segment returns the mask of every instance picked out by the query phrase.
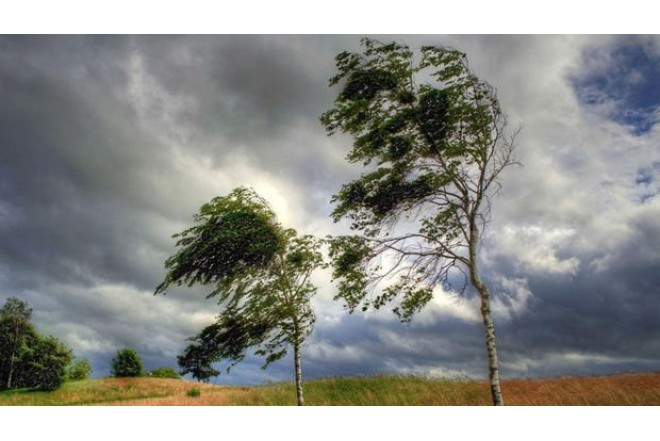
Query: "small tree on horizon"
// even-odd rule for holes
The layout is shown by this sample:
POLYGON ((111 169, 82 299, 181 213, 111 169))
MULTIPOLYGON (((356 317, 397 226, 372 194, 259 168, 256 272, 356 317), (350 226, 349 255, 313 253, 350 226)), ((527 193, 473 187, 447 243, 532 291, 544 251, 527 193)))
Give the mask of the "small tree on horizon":
POLYGON ((163 366, 165 367, 160 367, 153 369, 149 371, 148 376, 155 378, 161 378, 180 379, 181 377, 179 373, 173 367, 167 366, 163 366))
POLYGON ((362 163, 365 171, 361 177, 343 186, 333 199, 336 206, 332 214, 336 222, 347 217, 358 234, 334 238, 330 250, 334 266, 334 278, 339 280, 339 295, 350 310, 376 308, 395 302, 394 312, 404 321, 408 321, 432 299, 437 286, 462 293, 470 284, 480 296, 493 404, 502 404, 494 323, 491 314, 491 295, 480 274, 477 255, 489 216, 492 197, 499 191, 498 175, 512 163, 513 139, 505 136, 506 119, 502 112, 494 89, 470 71, 465 54, 449 48, 425 46, 418 55, 406 45, 396 43, 386 44, 363 38, 363 54, 344 52, 335 57, 338 73, 329 83, 342 86, 333 108, 322 115, 321 121, 330 135, 338 131, 353 135, 353 146, 347 158, 350 163, 362 163))
POLYGON ((66 377, 68 381, 79 381, 88 379, 93 371, 93 367, 91 362, 87 359, 75 359, 72 364, 68 367, 66 377))
POLYGON ((194 379, 208 384, 211 378, 219 375, 220 371, 213 368, 212 364, 218 360, 215 350, 208 345, 205 345, 200 336, 198 335, 187 340, 194 342, 186 347, 183 353, 177 357, 178 364, 181 369, 179 373, 182 375, 190 374, 194 379))
POLYGON ((138 377, 143 375, 143 368, 141 359, 138 354, 137 351, 131 348, 125 348, 121 350, 118 350, 111 362, 111 375, 114 377, 138 377))

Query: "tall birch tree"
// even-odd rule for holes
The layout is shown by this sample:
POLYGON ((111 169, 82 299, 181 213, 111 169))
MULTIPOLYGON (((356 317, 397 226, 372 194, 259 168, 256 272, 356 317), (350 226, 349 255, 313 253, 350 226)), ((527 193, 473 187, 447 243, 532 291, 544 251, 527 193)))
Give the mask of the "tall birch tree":
POLYGON ((495 331, 491 311, 491 294, 479 271, 478 251, 489 218, 491 199, 499 190, 498 175, 512 163, 513 138, 505 135, 506 121, 494 89, 471 72, 464 52, 444 47, 422 47, 418 53, 405 45, 396 43, 386 44, 363 38, 363 53, 343 52, 336 57, 337 74, 329 82, 341 89, 332 108, 322 115, 321 121, 330 135, 338 131, 352 135, 353 146, 346 160, 363 165, 362 177, 344 185, 332 200, 336 205, 332 215, 336 221, 346 217, 357 234, 334 238, 330 247, 335 279, 339 280, 338 299, 343 299, 350 310, 375 308, 394 303, 393 311, 404 321, 408 321, 432 299, 438 286, 463 293, 470 285, 480 298, 493 404, 502 405, 495 331))

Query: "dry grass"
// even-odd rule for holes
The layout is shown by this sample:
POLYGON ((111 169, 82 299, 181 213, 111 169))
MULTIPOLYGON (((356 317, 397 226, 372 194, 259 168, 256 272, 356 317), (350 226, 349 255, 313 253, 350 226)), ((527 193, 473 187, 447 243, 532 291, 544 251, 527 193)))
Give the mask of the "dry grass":
POLYGON ((66 383, 58 390, 51 392, 40 392, 12 391, 0 393, 0 405, 131 405, 218 405, 225 404, 224 395, 230 388, 202 384, 195 382, 173 379, 141 378, 106 378, 102 379, 66 383), (201 397, 188 397, 186 392, 192 388, 200 389, 201 397))
POLYGON ((645 374, 624 374, 600 377, 568 377, 556 379, 530 380, 510 380, 503 383, 503 390, 506 404, 528 406, 532 405, 591 406, 595 405, 602 406, 616 405, 637 406, 660 405, 660 372, 645 374))
MULTIPOLYGON (((95 405, 154 406, 295 405, 295 391, 292 382, 248 388, 207 385, 183 380, 144 378, 102 379, 68 383, 54 393, 15 391, 0 393, 0 405, 95 405), (200 396, 192 397, 187 394, 193 388, 200 390, 200 396)), ((358 378, 332 378, 310 381, 305 384, 305 396, 307 405, 376 405, 419 405, 434 406, 491 405, 488 382, 465 380, 432 380, 415 377, 375 376, 358 378)), ((600 377, 570 377, 554 379, 520 379, 503 381, 502 388, 506 404, 520 406, 581 405, 660 406, 660 372, 645 374, 628 374, 600 377)))
MULTIPOLYGON (((432 380, 410 377, 377 376, 362 378, 336 378, 312 381, 305 385, 306 405, 388 405, 463 406, 492 405, 488 382, 482 381, 460 380, 432 380)), ((517 406, 583 406, 592 405, 605 406, 612 405, 623 406, 660 405, 660 372, 647 374, 625 374, 601 377, 572 377, 534 380, 528 379, 505 380, 501 383, 506 405, 517 406)), ((291 383, 254 388, 228 401, 233 405, 295 405, 295 393, 291 383)))

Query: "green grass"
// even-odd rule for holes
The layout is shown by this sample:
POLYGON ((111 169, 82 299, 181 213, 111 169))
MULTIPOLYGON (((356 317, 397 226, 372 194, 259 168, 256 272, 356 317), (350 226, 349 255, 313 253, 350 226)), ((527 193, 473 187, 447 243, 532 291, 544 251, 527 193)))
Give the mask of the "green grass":
POLYGON ((165 397, 170 395, 170 391, 166 388, 144 388, 139 381, 131 381, 127 379, 119 379, 110 378, 95 380, 87 380, 64 383, 60 389, 50 392, 36 392, 25 390, 0 391, 0 405, 56 406, 61 405, 85 405, 106 402, 120 401, 144 398, 165 397))
MULTIPOLYGON (((485 389, 476 382, 467 380, 427 379, 411 376, 383 376, 344 378, 339 377, 310 381, 304 384, 305 403, 309 405, 369 406, 385 406, 396 405, 400 406, 421 405, 466 405, 477 404, 490 398, 488 389, 485 389)), ((291 382, 255 387, 247 393, 234 396, 229 402, 233 405, 273 405, 280 406, 296 404, 295 386, 291 382)))

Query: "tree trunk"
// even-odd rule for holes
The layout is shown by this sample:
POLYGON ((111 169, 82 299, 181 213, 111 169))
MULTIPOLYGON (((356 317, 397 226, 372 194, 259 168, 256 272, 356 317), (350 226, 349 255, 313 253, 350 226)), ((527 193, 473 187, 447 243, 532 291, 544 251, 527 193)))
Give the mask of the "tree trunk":
POLYGON ((294 344, 294 354, 295 374, 297 401, 298 406, 303 406, 304 402, 302 380, 301 358, 300 351, 300 345, 297 338, 294 344))
POLYGON ((478 231, 476 225, 472 222, 469 251, 470 257, 469 269, 471 282, 478 292, 481 299, 481 313, 485 331, 485 338, 488 357, 489 377, 492 397, 494 405, 499 406, 504 405, 499 379, 499 371, 494 324, 491 314, 490 299, 490 294, 488 289, 481 279, 478 273, 476 254, 478 239, 478 231))
POLYGON ((7 383, 6 389, 11 389, 11 387, 13 372, 14 368, 13 367, 13 356, 12 359, 10 361, 10 366, 7 383))
POLYGON ((8 376, 7 383, 7 389, 11 389, 16 354, 18 350, 19 342, 19 329, 18 322, 16 319, 14 322, 14 335, 15 339, 14 341, 14 345, 10 359, 10 363, 8 376))
POLYGON ((481 299, 481 310, 482 318, 485 330, 485 337, 488 356, 489 375, 493 405, 504 405, 500 387, 498 362, 494 324, 491 316, 490 301, 490 294, 485 284, 479 280, 478 275, 475 284, 475 286, 479 292, 481 299))

